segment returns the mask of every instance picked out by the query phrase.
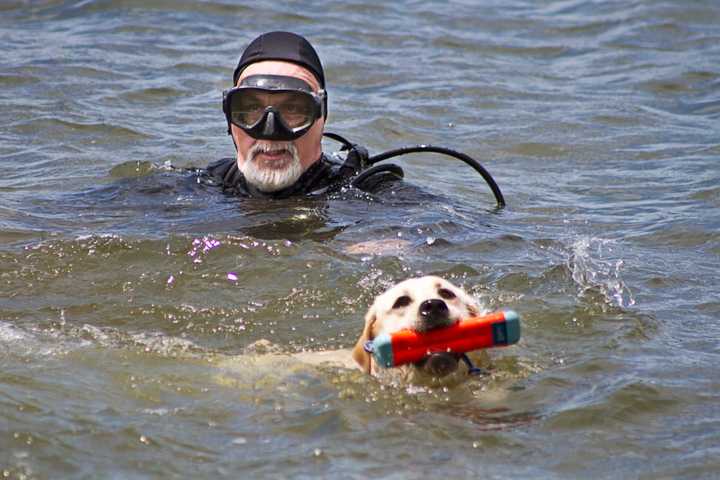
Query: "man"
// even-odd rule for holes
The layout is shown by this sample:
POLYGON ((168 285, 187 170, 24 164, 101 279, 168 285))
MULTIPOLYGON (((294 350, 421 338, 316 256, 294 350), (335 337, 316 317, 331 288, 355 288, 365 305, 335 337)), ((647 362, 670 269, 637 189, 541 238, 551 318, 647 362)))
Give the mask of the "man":
POLYGON ((305 38, 290 32, 271 32, 261 35, 251 42, 242 55, 233 75, 234 88, 224 92, 223 109, 237 153, 235 158, 220 160, 209 165, 204 176, 221 185, 225 191, 244 196, 284 197, 320 193, 340 184, 358 170, 332 160, 323 154, 321 144, 327 112, 327 97, 323 67, 315 50, 305 38))

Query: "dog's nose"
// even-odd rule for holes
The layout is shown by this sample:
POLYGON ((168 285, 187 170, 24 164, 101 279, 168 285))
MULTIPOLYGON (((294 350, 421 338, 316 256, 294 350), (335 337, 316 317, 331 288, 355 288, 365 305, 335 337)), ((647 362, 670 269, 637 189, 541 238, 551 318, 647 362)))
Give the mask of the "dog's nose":
POLYGON ((443 300, 437 299, 431 299, 422 302, 419 307, 419 312, 424 327, 427 330, 439 327, 446 326, 449 312, 446 304, 443 300))
POLYGON ((448 309, 446 304, 443 300, 437 299, 431 299, 422 302, 419 307, 419 311, 420 315, 427 316, 446 316, 448 313, 448 309))

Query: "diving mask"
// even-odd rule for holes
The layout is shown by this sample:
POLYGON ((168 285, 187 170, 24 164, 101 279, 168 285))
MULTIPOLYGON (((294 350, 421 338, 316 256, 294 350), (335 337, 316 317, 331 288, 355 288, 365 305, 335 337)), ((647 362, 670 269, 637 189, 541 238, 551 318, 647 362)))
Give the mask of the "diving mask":
POLYGON ((237 126, 253 138, 270 140, 287 141, 295 140, 307 132, 320 116, 326 116, 326 94, 323 89, 316 93, 309 84, 299 78, 276 75, 251 75, 242 80, 239 86, 224 92, 223 109, 228 122, 237 126))

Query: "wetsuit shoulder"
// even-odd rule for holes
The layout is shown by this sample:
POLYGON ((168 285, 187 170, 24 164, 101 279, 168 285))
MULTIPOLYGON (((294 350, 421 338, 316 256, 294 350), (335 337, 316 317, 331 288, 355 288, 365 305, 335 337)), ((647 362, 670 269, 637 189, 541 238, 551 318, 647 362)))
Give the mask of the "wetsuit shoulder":
POLYGON ((357 188, 366 192, 375 194, 380 193, 389 189, 397 187, 399 183, 402 183, 402 178, 394 173, 390 172, 380 172, 365 179, 357 185, 357 188))
POLYGON ((211 178, 221 184, 226 185, 234 183, 235 172, 239 172, 237 168, 237 161, 233 158, 224 158, 211 162, 204 170, 205 175, 211 178))
POLYGON ((207 184, 220 186, 223 190, 223 192, 237 195, 248 196, 249 194, 243 174, 238 169, 236 158, 224 158, 211 162, 206 168, 199 171, 198 175, 201 182, 207 184))

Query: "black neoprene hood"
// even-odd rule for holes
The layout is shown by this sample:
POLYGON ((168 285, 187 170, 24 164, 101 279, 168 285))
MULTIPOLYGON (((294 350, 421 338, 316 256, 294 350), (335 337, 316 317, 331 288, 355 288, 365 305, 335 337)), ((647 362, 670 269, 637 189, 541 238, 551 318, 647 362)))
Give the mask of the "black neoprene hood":
POLYGON ((263 34, 252 41, 244 51, 233 74, 233 85, 236 85, 241 72, 249 65, 260 61, 270 60, 285 61, 295 63, 310 70, 316 77, 321 87, 325 89, 325 81, 323 68, 317 53, 308 40, 301 36, 291 32, 276 31, 263 34))

